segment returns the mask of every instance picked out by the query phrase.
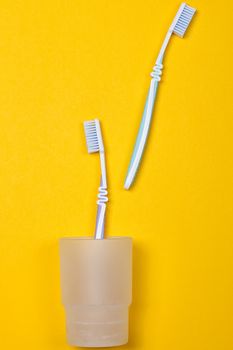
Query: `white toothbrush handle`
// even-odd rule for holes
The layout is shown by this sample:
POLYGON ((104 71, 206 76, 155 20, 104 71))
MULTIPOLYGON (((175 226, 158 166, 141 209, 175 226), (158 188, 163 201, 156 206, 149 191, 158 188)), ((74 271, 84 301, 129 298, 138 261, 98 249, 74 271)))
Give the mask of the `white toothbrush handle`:
POLYGON ((97 213, 96 226, 95 235, 95 239, 103 239, 104 237, 105 217, 106 208, 106 204, 108 200, 107 193, 108 195, 107 189, 106 168, 104 151, 102 151, 101 153, 100 151, 101 171, 102 175, 101 178, 98 196, 98 200, 97 202, 98 206, 97 213))
POLYGON ((98 204, 97 215, 96 224, 95 239, 104 239, 104 232, 105 220, 106 204, 98 204))
POLYGON ((152 74, 152 79, 150 85, 149 91, 146 102, 142 119, 136 141, 133 153, 131 159, 126 178, 124 186, 125 189, 129 189, 134 180, 142 158, 143 152, 144 151, 148 135, 154 107, 155 100, 158 86, 162 72, 163 65, 161 63, 157 63, 154 68, 152 74))

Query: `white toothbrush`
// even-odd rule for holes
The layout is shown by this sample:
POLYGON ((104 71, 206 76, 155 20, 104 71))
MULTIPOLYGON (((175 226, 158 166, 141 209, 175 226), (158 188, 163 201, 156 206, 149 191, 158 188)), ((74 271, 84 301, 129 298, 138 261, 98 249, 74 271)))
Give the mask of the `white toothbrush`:
POLYGON ((196 9, 191 7, 184 3, 182 3, 167 33, 164 41, 157 58, 156 63, 151 74, 152 79, 151 80, 149 91, 146 102, 142 119, 137 137, 136 142, 129 166, 124 186, 125 189, 129 189, 135 178, 143 153, 148 135, 150 125, 157 91, 158 84, 161 79, 163 65, 162 63, 164 54, 170 39, 173 33, 181 37, 183 37, 192 19, 196 9))
POLYGON ((108 194, 107 189, 106 169, 104 148, 99 119, 94 120, 84 122, 84 127, 86 138, 88 153, 92 153, 99 152, 100 156, 101 174, 101 178, 97 203, 98 205, 96 224, 95 235, 95 239, 104 239, 104 228, 105 220, 106 202, 108 201, 107 194, 108 194))

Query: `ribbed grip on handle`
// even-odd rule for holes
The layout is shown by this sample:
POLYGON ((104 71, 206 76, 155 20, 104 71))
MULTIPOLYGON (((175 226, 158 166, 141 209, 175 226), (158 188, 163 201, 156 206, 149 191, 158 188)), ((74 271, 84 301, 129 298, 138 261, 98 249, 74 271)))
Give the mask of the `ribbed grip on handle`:
POLYGON ((107 188, 103 183, 102 176, 101 178, 101 182, 99 188, 98 198, 97 203, 98 207, 97 212, 96 224, 95 239, 103 239, 104 237, 105 220, 106 204, 108 201, 107 193, 108 194, 107 188))

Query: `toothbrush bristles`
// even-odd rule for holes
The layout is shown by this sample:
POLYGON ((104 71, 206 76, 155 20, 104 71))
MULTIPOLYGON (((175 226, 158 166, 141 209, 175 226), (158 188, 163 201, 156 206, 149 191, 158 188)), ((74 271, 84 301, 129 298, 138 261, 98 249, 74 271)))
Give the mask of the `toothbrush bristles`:
POLYGON ((99 151, 99 144, 97 132, 96 121, 94 120, 90 120, 92 121, 88 121, 84 122, 84 129, 86 137, 86 141, 88 150, 88 153, 94 153, 99 151))
POLYGON ((182 4, 183 9, 182 10, 177 21, 173 30, 173 32, 177 35, 181 37, 183 37, 193 17, 195 13, 196 9, 186 4, 182 4))

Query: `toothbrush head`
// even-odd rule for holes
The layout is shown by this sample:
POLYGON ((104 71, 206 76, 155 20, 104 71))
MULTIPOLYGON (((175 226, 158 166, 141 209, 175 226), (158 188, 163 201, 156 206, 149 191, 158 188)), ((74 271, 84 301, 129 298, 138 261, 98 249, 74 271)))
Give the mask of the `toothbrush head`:
POLYGON ((104 150, 102 136, 101 132, 100 123, 98 119, 94 119, 94 120, 84 122, 84 129, 86 137, 86 141, 88 150, 88 153, 103 152, 104 150))
POLYGON ((170 28, 170 32, 171 31, 180 37, 183 38, 184 35, 196 11, 196 9, 184 3, 182 3, 174 19, 170 28))

